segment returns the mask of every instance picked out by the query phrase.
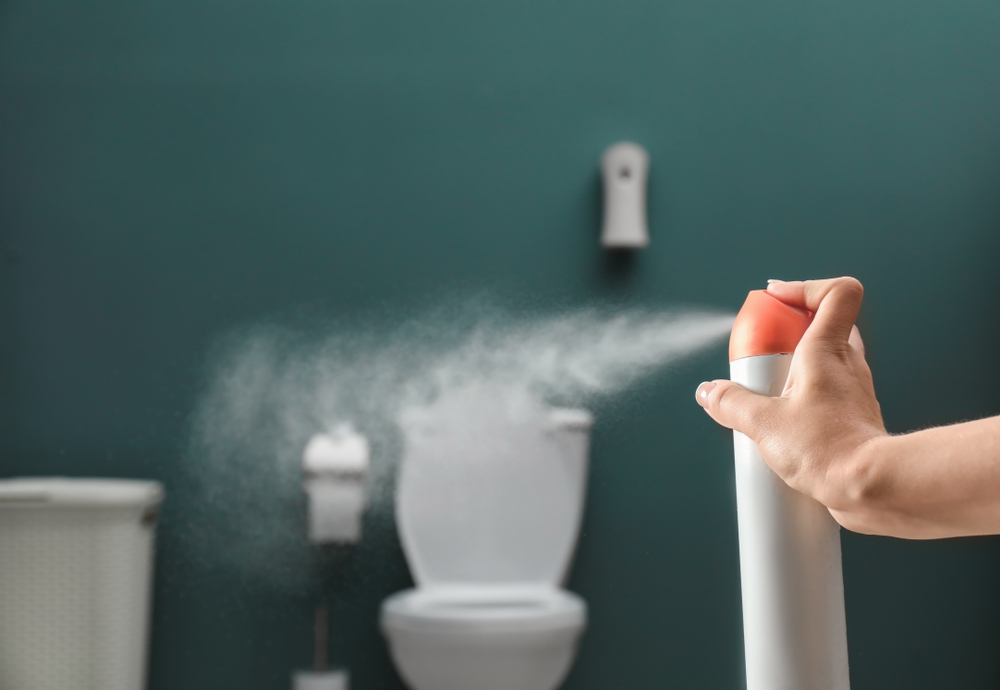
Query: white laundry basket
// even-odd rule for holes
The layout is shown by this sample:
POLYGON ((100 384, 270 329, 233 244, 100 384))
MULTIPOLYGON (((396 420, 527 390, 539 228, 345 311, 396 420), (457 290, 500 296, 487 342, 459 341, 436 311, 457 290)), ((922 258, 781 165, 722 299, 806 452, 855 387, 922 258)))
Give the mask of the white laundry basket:
POLYGON ((52 479, 17 479, 0 481, 0 690, 142 690, 145 686, 154 537, 157 511, 164 495, 160 484, 151 481, 52 479))

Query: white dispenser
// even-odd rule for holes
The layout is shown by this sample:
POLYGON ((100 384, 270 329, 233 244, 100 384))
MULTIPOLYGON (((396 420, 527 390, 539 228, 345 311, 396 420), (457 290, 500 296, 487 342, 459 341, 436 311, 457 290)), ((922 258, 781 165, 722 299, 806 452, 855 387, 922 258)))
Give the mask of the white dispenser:
POLYGON ((602 246, 608 249, 641 249, 649 244, 649 236, 647 218, 647 183, 649 164, 649 156, 641 146, 628 142, 622 142, 607 149, 603 154, 601 164, 604 194, 604 216, 601 240, 602 246))
POLYGON ((145 689, 155 522, 163 494, 160 484, 152 482, 113 480, 16 479, 0 481, 0 688, 16 690, 138 690, 145 689))
MULTIPOLYGON (((734 436, 747 690, 850 690, 839 526, 823 505, 789 487, 765 464, 755 443, 737 431, 734 436)), ((761 395, 780 396, 785 384, 793 351, 812 317, 777 300, 764 291, 752 291, 734 323, 730 344, 731 380, 761 395)))

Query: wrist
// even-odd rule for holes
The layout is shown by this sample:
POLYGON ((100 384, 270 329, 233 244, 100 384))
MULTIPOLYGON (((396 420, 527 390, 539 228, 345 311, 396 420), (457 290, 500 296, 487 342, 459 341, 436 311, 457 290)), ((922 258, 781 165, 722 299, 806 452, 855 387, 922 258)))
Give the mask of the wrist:
POLYGON ((880 519, 891 499, 894 485, 891 462, 899 438, 881 434, 862 441, 833 468, 835 476, 827 478, 828 501, 823 501, 842 525, 850 530, 866 533, 877 532, 880 519))

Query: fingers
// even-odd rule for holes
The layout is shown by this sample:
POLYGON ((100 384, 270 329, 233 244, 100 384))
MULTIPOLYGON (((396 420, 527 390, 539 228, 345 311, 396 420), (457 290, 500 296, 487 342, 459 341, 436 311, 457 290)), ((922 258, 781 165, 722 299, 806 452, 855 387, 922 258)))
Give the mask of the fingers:
POLYGON ((851 277, 842 277, 825 280, 785 282, 779 281, 769 281, 767 289, 769 293, 790 305, 806 309, 815 313, 814 321, 809 330, 809 336, 819 339, 846 342, 850 339, 863 297, 863 287, 859 281, 851 277))
POLYGON ((789 305, 805 309, 807 309, 805 301, 805 285, 806 281, 785 281, 769 279, 766 289, 768 293, 789 305))
POLYGON ((773 398, 754 393, 728 380, 701 383, 696 392, 696 400, 716 422, 723 426, 736 430, 757 441, 762 434, 768 430, 777 407, 785 402, 782 398, 773 398))

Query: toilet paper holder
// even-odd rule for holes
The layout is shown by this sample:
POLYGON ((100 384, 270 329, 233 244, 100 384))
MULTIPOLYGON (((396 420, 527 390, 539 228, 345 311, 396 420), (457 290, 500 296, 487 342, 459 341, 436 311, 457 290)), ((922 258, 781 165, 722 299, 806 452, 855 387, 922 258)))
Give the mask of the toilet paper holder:
POLYGON ((352 543, 360 541, 363 515, 366 508, 370 460, 370 446, 368 440, 347 422, 336 426, 330 433, 314 435, 304 449, 302 464, 305 479, 303 486, 308 498, 308 537, 312 543, 352 543))

